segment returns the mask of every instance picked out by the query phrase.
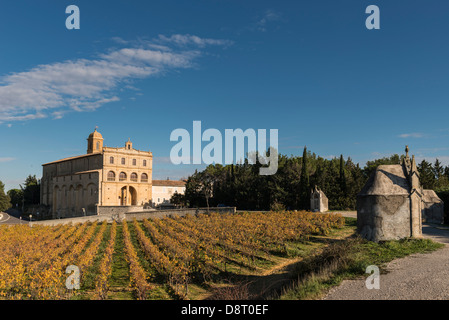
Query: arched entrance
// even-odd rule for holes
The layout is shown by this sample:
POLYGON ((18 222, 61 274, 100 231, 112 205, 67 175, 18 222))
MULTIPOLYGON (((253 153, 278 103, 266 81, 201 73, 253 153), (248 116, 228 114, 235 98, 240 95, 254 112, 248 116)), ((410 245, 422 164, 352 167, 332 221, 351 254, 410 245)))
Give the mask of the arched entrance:
POLYGON ((131 186, 129 188, 130 204, 133 205, 137 205, 137 192, 135 188, 131 186))
POLYGON ((131 186, 125 186, 121 188, 120 193, 120 204, 121 206, 132 205, 137 205, 137 192, 135 188, 131 186))

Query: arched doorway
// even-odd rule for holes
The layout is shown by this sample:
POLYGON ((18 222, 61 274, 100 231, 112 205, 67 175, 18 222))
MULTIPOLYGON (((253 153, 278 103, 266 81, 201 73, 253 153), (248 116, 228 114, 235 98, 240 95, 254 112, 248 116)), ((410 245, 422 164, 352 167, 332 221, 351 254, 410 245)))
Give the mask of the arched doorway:
POLYGON ((130 204, 133 205, 137 205, 137 192, 135 188, 131 186, 129 188, 130 204))

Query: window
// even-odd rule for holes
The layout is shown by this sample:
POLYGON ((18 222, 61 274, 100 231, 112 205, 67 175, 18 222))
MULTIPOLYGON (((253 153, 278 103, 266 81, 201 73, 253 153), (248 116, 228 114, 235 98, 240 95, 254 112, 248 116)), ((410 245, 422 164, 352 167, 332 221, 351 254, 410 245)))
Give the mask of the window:
POLYGON ((119 176, 119 181, 124 181, 128 178, 127 177, 126 173, 122 172, 121 172, 119 176))
POLYGON ((137 165, 137 160, 135 159, 132 160, 132 165, 135 166, 137 165))
POLYGON ((132 173, 130 176, 130 180, 134 182, 137 182, 138 178, 138 177, 137 173, 132 173))
POLYGON ((143 166, 147 166, 147 161, 145 160, 143 160, 143 166))
POLYGON ((109 171, 107 175, 107 181, 115 181, 115 173, 113 171, 109 171))
POLYGON ((124 165, 125 165, 125 158, 121 158, 121 164, 124 165))
POLYGON ((142 173, 141 178, 141 182, 148 182, 148 175, 146 173, 142 173))
POLYGON ((114 164, 114 157, 111 156, 110 159, 110 164, 114 164))
POLYGON ((99 150, 100 148, 100 143, 98 140, 96 143, 96 149, 99 150))

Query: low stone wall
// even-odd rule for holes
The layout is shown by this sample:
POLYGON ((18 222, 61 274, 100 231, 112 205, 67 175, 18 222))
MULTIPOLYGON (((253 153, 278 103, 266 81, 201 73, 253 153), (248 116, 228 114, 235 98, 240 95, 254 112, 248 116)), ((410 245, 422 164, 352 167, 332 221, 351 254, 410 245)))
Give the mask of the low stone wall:
POLYGON ((129 212, 139 212, 144 211, 143 206, 98 206, 97 209, 97 215, 102 215, 121 214, 125 214, 129 212))
POLYGON ((98 221, 103 222, 101 221, 107 220, 111 224, 113 220, 120 221, 126 215, 122 213, 123 214, 95 215, 69 218, 55 219, 48 220, 32 221, 30 225, 38 225, 53 226, 61 224, 74 224, 81 223, 98 221))
POLYGON ((108 213, 104 212, 103 214, 90 216, 79 217, 60 219, 33 221, 30 225, 45 225, 49 226, 72 223, 72 224, 90 222, 107 220, 109 224, 113 221, 122 221, 123 219, 132 220, 135 218, 137 220, 141 220, 149 218, 163 218, 169 216, 184 216, 188 214, 194 215, 197 214, 204 214, 210 212, 216 212, 224 214, 232 214, 236 213, 236 207, 217 207, 215 208, 191 208, 177 209, 157 210, 151 209, 133 212, 123 212, 119 210, 112 210, 108 213))
POLYGON ((184 216, 188 214, 194 215, 197 214, 202 214, 210 212, 216 212, 224 214, 228 214, 228 213, 232 214, 236 213, 236 207, 215 207, 213 208, 191 208, 175 209, 159 210, 149 211, 133 212, 129 212, 125 215, 127 219, 134 219, 140 220, 148 218, 161 218, 169 216, 184 216))

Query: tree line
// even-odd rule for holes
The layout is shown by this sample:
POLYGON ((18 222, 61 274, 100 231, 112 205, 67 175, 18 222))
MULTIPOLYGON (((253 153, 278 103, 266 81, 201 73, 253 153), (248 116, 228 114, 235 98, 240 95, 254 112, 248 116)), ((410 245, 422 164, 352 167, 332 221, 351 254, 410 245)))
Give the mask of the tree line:
POLYGON ((5 187, 2 181, 0 181, 0 211, 4 211, 11 208, 20 210, 24 210, 30 206, 38 205, 40 201, 40 183, 35 175, 29 175, 25 180, 23 185, 19 185, 20 189, 11 189, 5 192, 5 187))
MULTIPOLYGON (((171 201, 177 205, 195 207, 234 206, 242 210, 310 210, 310 192, 315 185, 325 193, 329 201, 329 210, 356 210, 356 196, 365 184, 370 176, 379 165, 388 164, 399 164, 403 156, 397 154, 367 162, 364 167, 354 163, 350 157, 345 158, 341 155, 332 159, 326 159, 311 152, 305 147, 302 156, 294 156, 278 155, 278 170, 274 175, 264 176, 259 174, 260 163, 249 164, 247 159, 241 164, 233 164, 224 166, 219 164, 210 165, 202 171, 195 171, 187 180, 185 194, 175 194, 171 201)), ((425 189, 432 189, 440 192, 449 188, 449 166, 444 167, 438 159, 433 164, 425 160, 418 164, 422 184, 425 189)))
MULTIPOLYGON (((328 159, 318 156, 304 148, 302 156, 294 156, 278 155, 278 169, 275 175, 264 176, 259 174, 260 163, 249 164, 247 158, 243 164, 233 164, 224 166, 219 164, 210 165, 202 171, 196 171, 187 179, 185 195, 175 194, 172 199, 172 203, 189 207, 211 207, 221 205, 234 206, 242 210, 276 210, 280 209, 299 210, 310 210, 310 191, 315 186, 321 189, 328 197, 330 210, 356 210, 356 195, 362 188, 371 174, 381 164, 399 164, 403 156, 397 154, 367 162, 363 168, 353 162, 350 157, 345 159, 341 154, 339 158, 328 159)), ((40 203, 40 184, 35 175, 29 175, 19 189, 11 189, 5 192, 4 185, 0 180, 0 212, 14 207, 21 210, 40 203)), ((420 173, 420 181, 423 188, 435 190, 438 195, 445 203, 449 203, 449 166, 444 166, 437 158, 434 164, 423 159, 417 166, 420 173)), ((445 205, 445 210, 449 211, 449 205, 445 205)))

